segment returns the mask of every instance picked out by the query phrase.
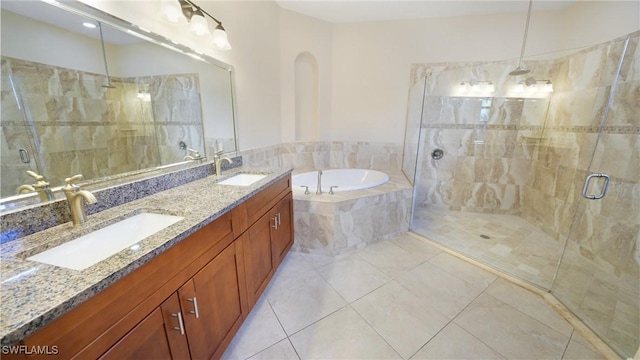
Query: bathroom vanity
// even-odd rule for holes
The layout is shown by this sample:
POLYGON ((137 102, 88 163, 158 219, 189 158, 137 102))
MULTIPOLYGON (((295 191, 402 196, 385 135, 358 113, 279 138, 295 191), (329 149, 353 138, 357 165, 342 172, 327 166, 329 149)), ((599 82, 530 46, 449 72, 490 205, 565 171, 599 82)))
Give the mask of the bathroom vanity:
POLYGON ((220 185, 209 177, 90 216, 87 227, 101 227, 107 219, 143 211, 157 211, 184 216, 183 220, 141 241, 138 248, 132 247, 84 270, 71 270, 25 260, 39 240, 68 234, 76 230, 67 224, 3 245, 2 320, 3 358, 98 358, 102 359, 175 358, 207 359, 220 357, 265 288, 293 242, 291 170, 277 170, 271 172, 263 179, 249 186, 220 185), (20 355, 5 354, 11 345, 26 346, 20 355), (15 275, 7 277, 6 270, 15 275))

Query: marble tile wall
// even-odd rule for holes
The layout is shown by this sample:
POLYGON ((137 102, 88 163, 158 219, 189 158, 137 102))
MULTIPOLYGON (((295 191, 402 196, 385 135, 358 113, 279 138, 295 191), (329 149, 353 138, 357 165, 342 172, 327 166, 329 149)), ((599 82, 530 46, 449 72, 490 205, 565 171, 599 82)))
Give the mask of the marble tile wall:
POLYGON ((33 161, 28 167, 44 175, 52 185, 61 185, 66 177, 79 173, 90 179, 181 161, 186 152, 178 148, 178 141, 185 141, 189 147, 204 150, 203 134, 197 76, 189 74, 134 78, 110 78, 115 88, 104 88, 105 76, 10 58, 2 56, 2 186, 1 197, 13 195, 18 185, 33 182, 20 173, 26 170, 17 155, 17 148, 28 148, 33 161), (147 99, 138 98, 140 91, 150 95, 147 99))
POLYGON ((416 206, 429 205, 448 209, 516 215, 520 214, 524 190, 528 182, 529 170, 535 146, 527 136, 536 130, 535 122, 540 123, 546 114, 548 103, 546 99, 527 100, 517 99, 433 96, 425 96, 421 141, 422 151, 415 197, 416 206), (443 150, 444 155, 440 160, 433 159, 431 153, 437 149, 443 150))
POLYGON ((239 152, 245 164, 257 166, 272 166, 291 167, 298 171, 329 168, 354 168, 388 170, 399 170, 401 167, 403 144, 389 143, 357 142, 337 141, 328 142, 303 142, 285 143, 261 148, 246 150, 239 152))

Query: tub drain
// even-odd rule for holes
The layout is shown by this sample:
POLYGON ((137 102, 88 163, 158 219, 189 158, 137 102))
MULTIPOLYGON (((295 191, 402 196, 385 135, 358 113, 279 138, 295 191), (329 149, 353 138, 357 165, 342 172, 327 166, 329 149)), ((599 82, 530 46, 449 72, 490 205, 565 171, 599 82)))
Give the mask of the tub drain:
POLYGON ((490 239, 490 236, 482 234, 481 233, 480 237, 486 239, 490 239))

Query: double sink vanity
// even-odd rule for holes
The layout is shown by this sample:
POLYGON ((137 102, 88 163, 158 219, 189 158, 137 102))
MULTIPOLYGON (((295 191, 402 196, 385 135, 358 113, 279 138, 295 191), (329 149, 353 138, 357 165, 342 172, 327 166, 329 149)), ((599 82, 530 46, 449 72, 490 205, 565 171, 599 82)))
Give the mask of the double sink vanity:
POLYGON ((2 358, 99 358, 103 359, 144 358, 183 358, 202 359, 219 358, 266 286, 293 242, 291 169, 254 169, 238 168, 226 172, 221 180, 211 176, 90 215, 81 227, 67 223, 2 244, 0 296, 1 304, 2 358))

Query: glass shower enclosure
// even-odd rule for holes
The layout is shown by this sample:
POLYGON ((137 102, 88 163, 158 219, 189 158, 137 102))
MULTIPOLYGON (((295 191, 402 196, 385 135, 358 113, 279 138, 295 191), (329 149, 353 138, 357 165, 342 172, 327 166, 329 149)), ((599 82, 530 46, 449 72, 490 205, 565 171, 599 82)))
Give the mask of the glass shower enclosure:
POLYGON ((640 53, 638 32, 603 44, 525 61, 532 73, 516 76, 507 75, 517 64, 513 61, 454 64, 419 64, 413 66, 407 121, 403 170, 415 185, 411 230, 440 244, 549 291, 623 357, 633 357, 640 344, 640 104, 640 53))

